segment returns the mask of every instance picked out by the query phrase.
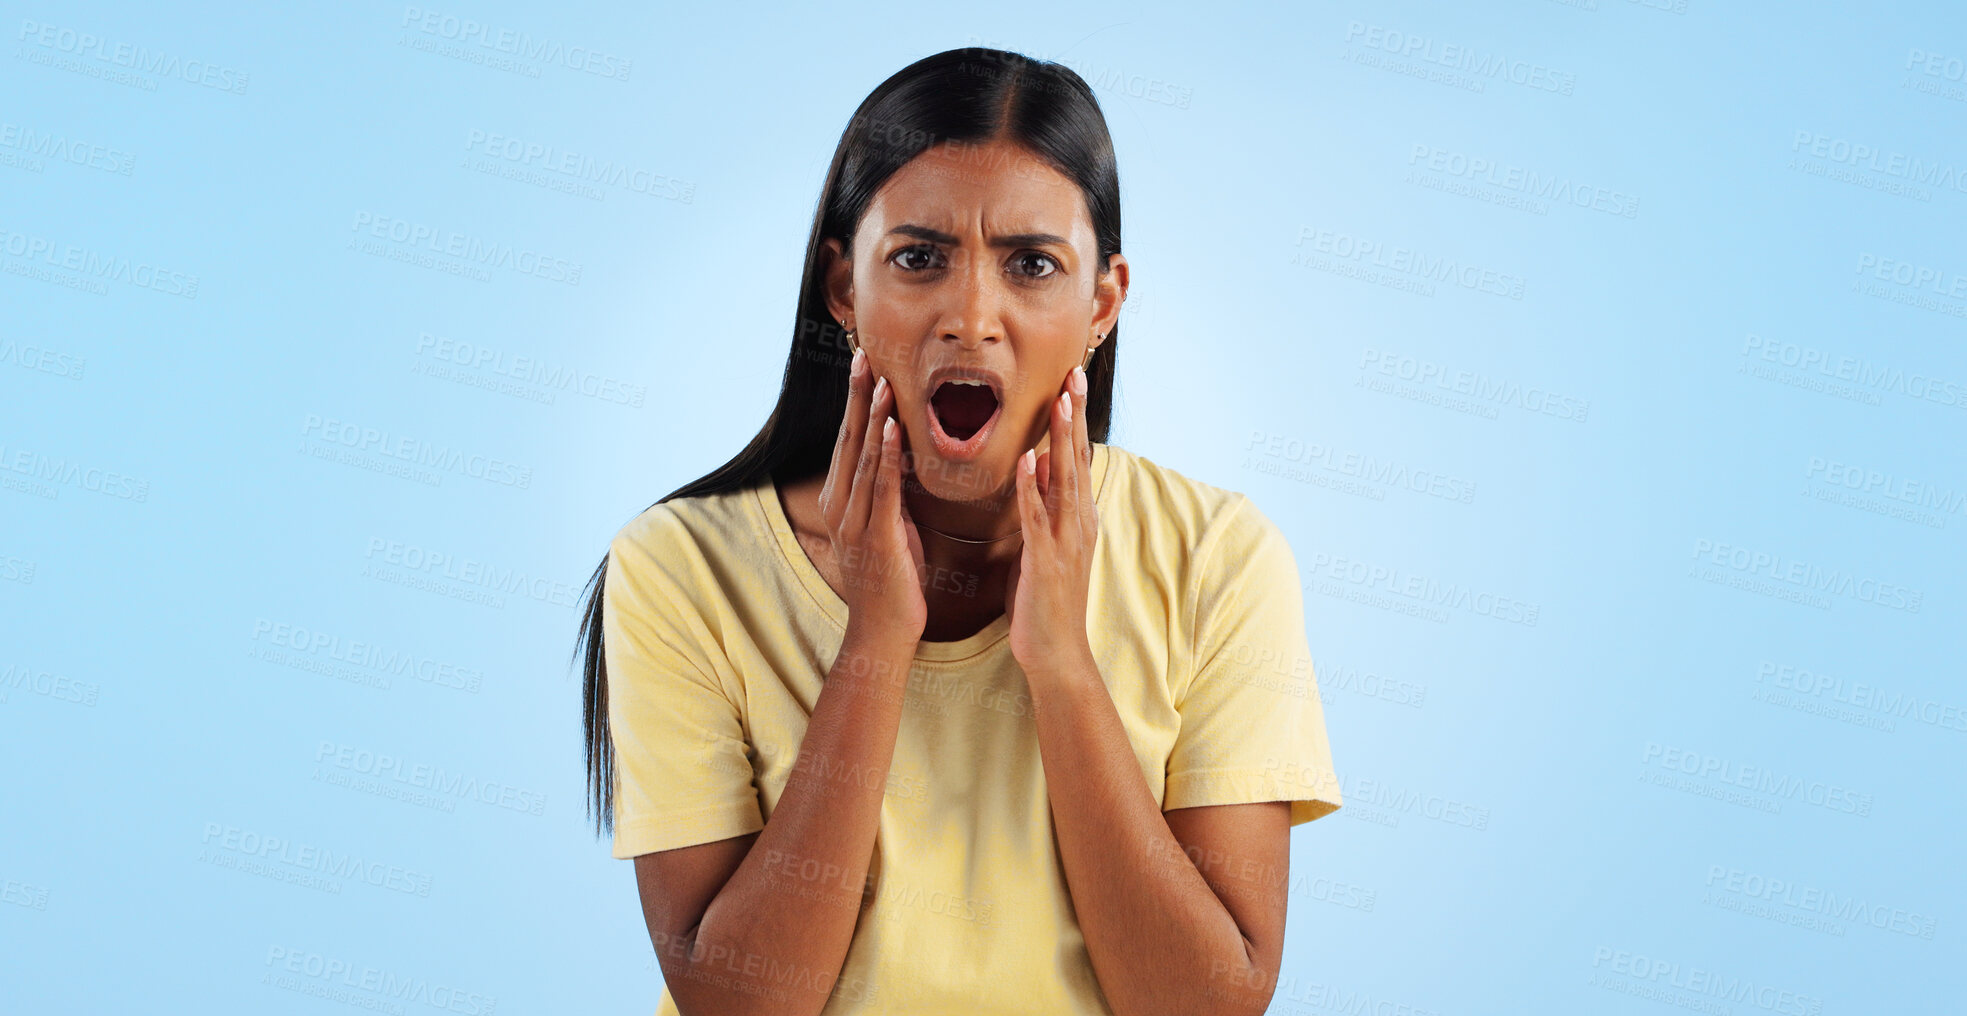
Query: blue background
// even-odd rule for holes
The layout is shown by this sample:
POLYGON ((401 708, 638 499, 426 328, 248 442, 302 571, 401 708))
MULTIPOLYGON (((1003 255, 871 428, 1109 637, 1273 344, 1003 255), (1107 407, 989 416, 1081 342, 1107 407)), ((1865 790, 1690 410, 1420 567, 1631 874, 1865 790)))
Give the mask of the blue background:
POLYGON ((1113 443, 1255 500, 1292 539, 1346 808, 1294 832, 1289 944, 1273 1012, 1932 1012, 1962 995, 1961 762, 1967 364, 1967 20, 1956 6, 1515 0, 1208 9, 1163 3, 1041 12, 537 5, 348 3, 323 11, 81 3, 0 3, 0 975, 10 1011, 651 1012, 660 984, 631 876, 583 819, 574 602, 616 528, 660 496, 728 459, 765 419, 787 351, 805 235, 828 157, 855 104, 885 76, 932 51, 986 43, 1068 63, 1096 86, 1119 152, 1133 293, 1124 315, 1113 443), (361 773, 382 755, 498 789, 419 801, 361 773), (288 958, 427 982, 409 1003, 288 971, 288 958), (466 19, 591 61, 518 59, 447 38, 466 19), (542 166, 548 149, 625 167, 623 182, 587 182, 542 166), (503 258, 491 268, 387 238, 415 228, 503 258), (416 467, 375 449, 408 441, 458 463, 416 467), (505 593, 443 576, 520 576, 505 593), (354 855, 360 877, 308 866, 354 855))

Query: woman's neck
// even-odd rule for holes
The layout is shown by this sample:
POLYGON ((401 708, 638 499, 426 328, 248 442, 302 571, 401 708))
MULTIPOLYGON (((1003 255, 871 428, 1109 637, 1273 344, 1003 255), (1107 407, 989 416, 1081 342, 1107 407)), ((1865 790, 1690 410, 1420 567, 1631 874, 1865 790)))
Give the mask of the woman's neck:
POLYGON ((939 499, 912 481, 904 484, 902 496, 911 519, 916 523, 926 565, 954 572, 982 573, 1008 564, 1022 552, 1021 525, 1016 507, 1014 486, 1002 495, 988 496, 971 502, 939 499), (974 543, 965 540, 987 540, 992 542, 974 543))
MULTIPOLYGON (((917 481, 911 457, 904 455, 905 478, 901 494, 911 519, 920 524, 919 531, 926 565, 957 570, 984 571, 999 567, 1006 568, 1022 552, 1022 535, 1011 535, 1021 530, 1015 476, 1008 477, 1001 492, 984 494, 969 500, 946 500, 931 493, 917 481), (934 532, 974 540, 992 540, 988 543, 969 543, 934 532)), ((1033 452, 1044 455, 1050 447, 1049 433, 1041 436, 1033 452)))

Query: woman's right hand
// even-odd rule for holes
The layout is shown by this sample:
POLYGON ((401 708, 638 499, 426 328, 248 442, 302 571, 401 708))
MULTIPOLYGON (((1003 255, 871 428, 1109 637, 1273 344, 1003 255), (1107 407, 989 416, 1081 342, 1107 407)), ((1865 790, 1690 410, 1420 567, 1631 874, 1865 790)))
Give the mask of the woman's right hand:
POLYGON ((853 625, 873 625, 872 630, 913 641, 919 640, 928 619, 921 578, 926 572, 919 536, 902 501, 901 427, 893 417, 894 394, 884 377, 877 382, 864 351, 857 349, 849 373, 849 396, 819 504, 832 541, 832 563, 838 569, 853 625))

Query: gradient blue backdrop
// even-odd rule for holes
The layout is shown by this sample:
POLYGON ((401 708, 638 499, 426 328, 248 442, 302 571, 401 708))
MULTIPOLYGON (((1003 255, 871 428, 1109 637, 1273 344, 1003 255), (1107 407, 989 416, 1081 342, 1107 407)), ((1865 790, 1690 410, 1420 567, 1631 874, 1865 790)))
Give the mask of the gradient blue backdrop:
POLYGON ((583 819, 575 598, 623 521, 734 454, 769 412, 789 340, 803 243, 827 159, 852 109, 880 79, 929 52, 980 42, 1068 63, 1096 86, 1119 151, 1133 292, 1125 313, 1113 443, 1255 500, 1292 539, 1346 808, 1294 832, 1289 946, 1273 1013, 1930 1013, 1960 998, 1963 927, 1963 421, 1967 421, 1967 18, 1955 4, 1740 5, 1706 0, 991 8, 606 7, 440 2, 323 6, 0 3, 0 989, 8 1012, 648 1013, 661 985, 631 879, 583 819), (408 997, 363 986, 383 974, 418 985, 408 997), (417 793, 436 773, 475 792, 417 793))

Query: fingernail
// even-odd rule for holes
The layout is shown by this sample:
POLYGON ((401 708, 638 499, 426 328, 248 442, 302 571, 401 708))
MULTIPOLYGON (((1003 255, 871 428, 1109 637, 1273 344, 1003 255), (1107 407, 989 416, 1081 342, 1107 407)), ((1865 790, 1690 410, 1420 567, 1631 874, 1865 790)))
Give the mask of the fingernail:
POLYGON ((864 365, 864 353, 862 349, 856 348, 852 355, 850 366, 850 378, 857 379, 862 376, 864 365))
POLYGON ((877 380, 873 395, 873 400, 878 402, 888 387, 885 377, 882 377, 877 380))
POLYGON ((1069 393, 1060 395, 1060 404, 1065 422, 1071 422, 1072 418, 1072 395, 1069 393))
POLYGON ((1073 381, 1074 393, 1082 396, 1086 394, 1088 387, 1087 377, 1083 367, 1075 366, 1073 381))
POLYGON ((1027 475, 1035 474, 1035 449, 1027 449, 1022 458, 1022 466, 1027 475))
POLYGON ((885 419, 883 426, 883 438, 884 442, 893 436, 895 431, 896 421, 892 416, 885 419))

